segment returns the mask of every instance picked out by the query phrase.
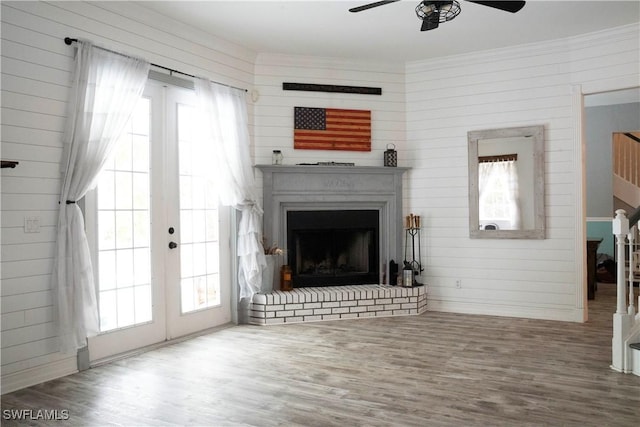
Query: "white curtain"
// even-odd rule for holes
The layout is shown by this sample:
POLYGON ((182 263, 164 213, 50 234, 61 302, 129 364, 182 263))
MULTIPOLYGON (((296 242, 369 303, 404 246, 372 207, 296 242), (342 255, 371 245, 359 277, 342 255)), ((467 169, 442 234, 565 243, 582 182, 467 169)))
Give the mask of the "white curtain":
POLYGON ((480 163, 479 168, 479 191, 480 213, 481 219, 490 220, 506 220, 509 224, 508 229, 519 229, 521 225, 521 220, 519 202, 519 197, 518 176, 517 172, 516 161, 512 160, 505 161, 493 161, 480 163))
POLYGON ((521 216, 519 198, 519 190, 518 175, 516 161, 502 162, 503 173, 507 182, 507 189, 506 196, 510 215, 509 219, 512 229, 517 230, 521 228, 521 216))
POLYGON ((494 170, 492 166, 495 162, 480 162, 478 170, 479 177, 478 184, 479 200, 483 200, 490 186, 489 181, 493 171, 494 170))
POLYGON ((57 297, 57 316, 61 351, 70 353, 86 345, 86 338, 96 335, 99 330, 98 309, 90 254, 85 233, 83 215, 77 203, 95 184, 97 177, 142 94, 148 75, 149 63, 99 48, 86 41, 78 41, 76 53, 68 120, 64 138, 65 147, 62 165, 64 175, 61 192, 57 236, 57 244, 52 277, 52 285, 57 297))
POLYGON ((206 79, 195 79, 195 88, 204 117, 202 121, 204 125, 203 130, 207 148, 203 155, 215 164, 209 169, 215 173, 219 184, 220 204, 233 207, 241 212, 237 238, 238 276, 240 291, 240 298, 249 298, 260 290, 262 270, 266 265, 264 250, 261 243, 262 211, 258 201, 249 150, 250 146, 245 95, 244 91, 212 82, 206 79))

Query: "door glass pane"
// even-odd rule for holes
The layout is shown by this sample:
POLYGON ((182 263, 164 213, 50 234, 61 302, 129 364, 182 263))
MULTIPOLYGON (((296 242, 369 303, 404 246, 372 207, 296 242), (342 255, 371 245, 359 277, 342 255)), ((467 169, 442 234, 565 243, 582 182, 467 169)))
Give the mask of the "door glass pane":
POLYGON ((123 135, 117 143, 113 157, 106 165, 100 177, 97 188, 98 282, 98 292, 100 316, 100 328, 102 332, 152 321, 150 246, 150 166, 149 162, 150 138, 150 99, 142 98, 139 103, 123 135))
POLYGON ((181 243, 180 248, 181 264, 181 312, 185 313, 209 307, 220 305, 220 284, 218 272, 219 261, 218 222, 218 203, 211 163, 203 154, 210 151, 200 146, 202 139, 198 138, 194 119, 195 115, 193 107, 179 104, 178 110, 179 172, 181 243))

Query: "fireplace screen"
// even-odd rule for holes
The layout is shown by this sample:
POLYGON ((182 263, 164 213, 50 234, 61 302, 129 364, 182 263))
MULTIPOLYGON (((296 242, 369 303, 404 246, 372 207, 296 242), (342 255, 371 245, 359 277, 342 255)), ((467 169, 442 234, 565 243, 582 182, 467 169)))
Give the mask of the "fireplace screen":
POLYGON ((294 287, 379 283, 379 267, 378 252, 379 239, 378 234, 379 222, 377 210, 341 210, 339 211, 290 211, 287 216, 288 244, 288 262, 292 269, 294 287))

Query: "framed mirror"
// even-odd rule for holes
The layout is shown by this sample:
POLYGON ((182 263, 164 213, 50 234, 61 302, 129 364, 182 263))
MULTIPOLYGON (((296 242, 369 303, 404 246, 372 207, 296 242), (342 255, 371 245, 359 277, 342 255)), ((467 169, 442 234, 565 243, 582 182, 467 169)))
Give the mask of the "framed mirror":
POLYGON ((544 182, 544 126, 539 126, 481 130, 468 132, 469 174, 469 214, 470 238, 545 239, 544 182))

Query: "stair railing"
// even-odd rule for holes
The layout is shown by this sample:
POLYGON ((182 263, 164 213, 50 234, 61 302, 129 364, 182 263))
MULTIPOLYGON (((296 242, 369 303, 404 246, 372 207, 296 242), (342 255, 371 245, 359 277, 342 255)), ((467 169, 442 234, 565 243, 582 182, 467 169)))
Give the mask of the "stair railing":
MULTIPOLYGON (((640 323, 640 316, 636 316, 636 308, 634 304, 634 282, 636 278, 635 273, 637 269, 636 259, 640 254, 636 245, 640 239, 638 235, 638 220, 640 208, 631 215, 632 223, 627 216, 625 210, 621 209, 616 211, 616 215, 612 222, 613 233, 616 238, 616 262, 617 272, 616 276, 617 298, 616 312, 613 316, 612 361, 611 367, 620 372, 631 372, 632 363, 629 345, 629 337, 637 335, 637 323, 640 323), (628 243, 629 273, 625 278, 625 267, 627 263, 625 249, 628 243), (626 290, 627 281, 629 287, 628 294, 626 290)), ((640 295, 638 304, 640 308, 640 295)))
POLYGON ((636 224, 631 227, 627 236, 628 244, 628 251, 629 257, 628 266, 629 273, 628 277, 629 293, 628 302, 629 300, 628 310, 628 314, 635 315, 636 313, 634 305, 634 289, 635 273, 637 266, 636 255, 636 247, 638 227, 636 224))
POLYGON ((633 295, 633 287, 634 283, 639 281, 640 277, 640 206, 629 216, 629 224, 631 225, 631 229, 627 238, 629 242, 629 314, 633 314, 636 310, 636 320, 640 321, 640 291, 638 294, 638 302, 634 309, 633 302, 635 299, 633 295))
POLYGON ((626 305, 625 288, 626 281, 625 276, 625 266, 626 262, 625 255, 626 238, 630 231, 629 224, 629 220, 626 215, 626 211, 622 209, 618 209, 612 224, 613 233, 616 238, 616 278, 617 288, 616 292, 617 296, 616 314, 622 314, 629 313, 625 306, 626 305))
POLYGON ((619 176, 637 187, 640 187, 640 138, 631 133, 615 133, 613 141, 613 173, 619 176))

